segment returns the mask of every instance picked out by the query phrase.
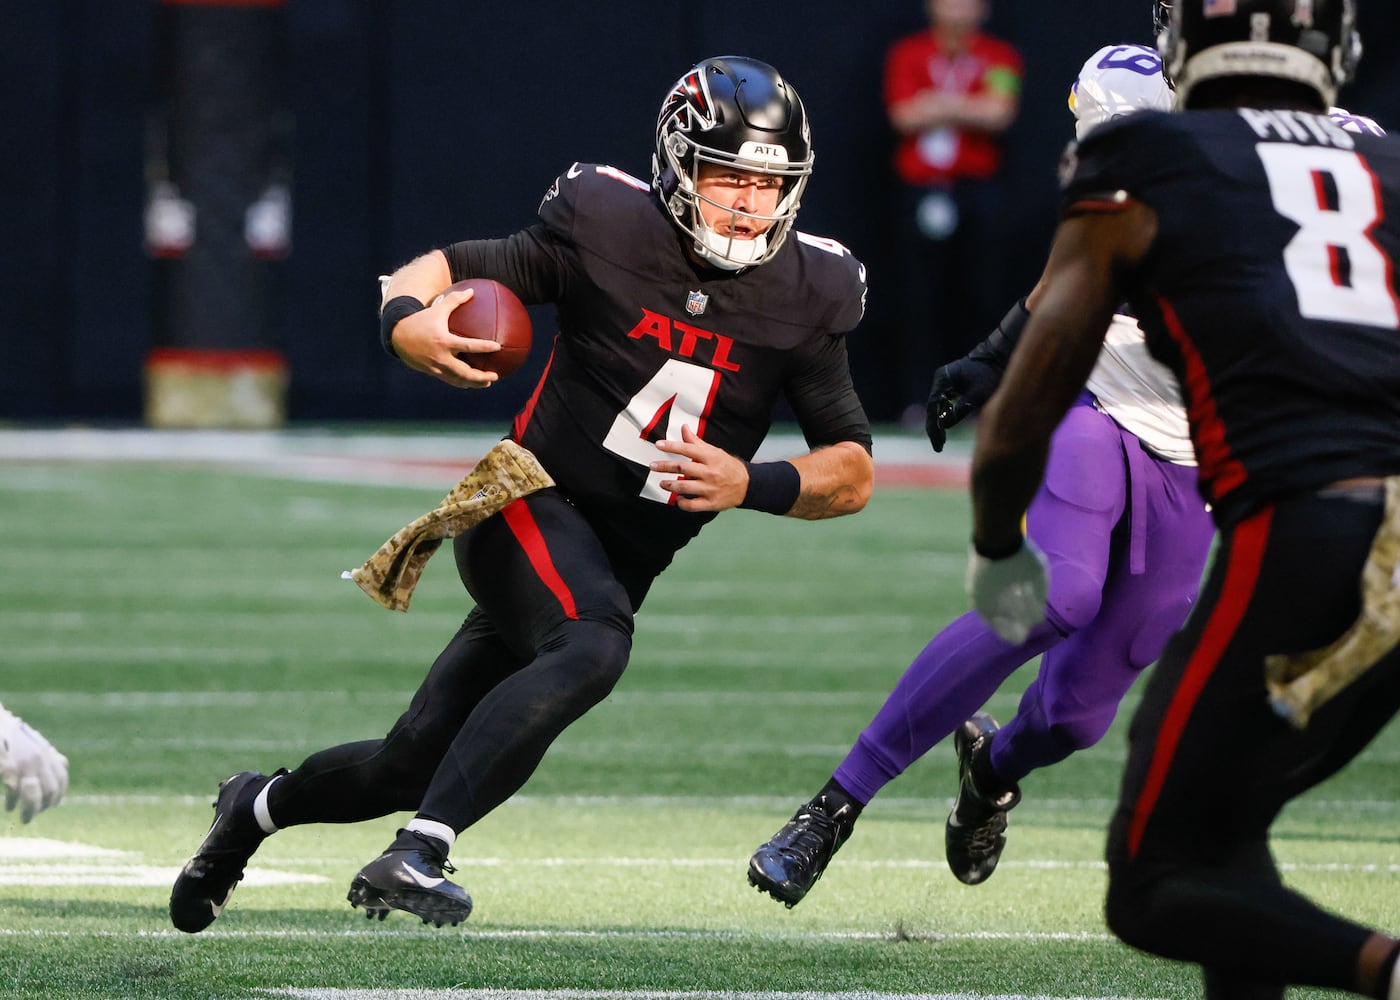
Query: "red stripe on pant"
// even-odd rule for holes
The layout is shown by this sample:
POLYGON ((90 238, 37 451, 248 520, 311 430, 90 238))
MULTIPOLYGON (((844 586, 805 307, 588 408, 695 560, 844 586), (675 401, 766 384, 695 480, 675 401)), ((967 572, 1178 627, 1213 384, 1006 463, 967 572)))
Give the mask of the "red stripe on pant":
POLYGON ((1127 836, 1128 858, 1135 858, 1151 815, 1159 797, 1186 725, 1203 688, 1214 672, 1234 636, 1254 594, 1272 520, 1272 508, 1267 508, 1238 524, 1231 534, 1229 561, 1220 597, 1193 650, 1159 727, 1144 785, 1134 805, 1127 836))
POLYGON ((555 566, 543 535, 523 498, 511 502, 500 513, 527 556, 537 575, 559 601, 567 617, 573 621, 579 618, 572 593, 555 566))

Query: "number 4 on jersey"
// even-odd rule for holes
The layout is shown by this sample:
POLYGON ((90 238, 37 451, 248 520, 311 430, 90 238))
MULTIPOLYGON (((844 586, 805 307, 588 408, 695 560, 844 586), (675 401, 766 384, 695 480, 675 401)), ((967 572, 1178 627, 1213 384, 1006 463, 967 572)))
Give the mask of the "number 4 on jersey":
MULTIPOLYGON (((700 436, 722 373, 709 368, 670 358, 662 366, 655 376, 630 399, 626 408, 616 416, 603 442, 604 447, 615 454, 646 467, 653 461, 669 457, 652 443, 657 440, 681 440, 681 426, 690 425, 700 436)), ((649 471, 640 494, 643 498, 666 504, 674 502, 675 496, 659 487, 660 480, 674 478, 674 474, 649 471)))

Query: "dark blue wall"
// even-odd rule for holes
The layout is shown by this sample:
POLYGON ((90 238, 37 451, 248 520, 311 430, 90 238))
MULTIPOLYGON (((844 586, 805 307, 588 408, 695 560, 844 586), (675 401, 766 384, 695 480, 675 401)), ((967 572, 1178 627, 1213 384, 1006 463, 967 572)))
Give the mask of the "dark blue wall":
MULTIPOLYGON (((894 417, 883 388, 893 316, 884 276, 890 268, 883 203, 890 139, 879 100, 881 60, 888 41, 922 24, 921 0, 819 0, 769 5, 727 0, 561 4, 548 0, 479 4, 427 0, 308 0, 290 3, 292 105, 296 116, 294 249, 285 264, 284 350, 292 368, 292 419, 505 418, 527 393, 539 364, 487 393, 461 393, 404 370, 379 350, 376 335, 377 275, 436 245, 467 237, 504 235, 528 223, 552 178, 573 160, 606 161, 645 177, 649 172, 650 132, 662 92, 697 58, 731 51, 776 64, 801 91, 813 120, 818 167, 802 211, 801 228, 843 240, 869 265, 870 317, 851 345, 858 384, 874 418, 894 417)), ((152 344, 152 266, 142 251, 144 128, 153 81, 154 4, 132 0, 55 0, 46 4, 6 4, 0 18, 0 91, 9 95, 8 153, 0 164, 5 239, 0 254, 0 420, 134 420, 141 414, 141 365, 152 344)), ((1011 136, 1017 237, 1004 251, 1021 290, 1037 276, 1054 221, 1054 167, 1071 127, 1064 100, 1068 82, 1089 51, 1111 41, 1148 39, 1148 0, 998 0, 992 29, 1020 46, 1028 66, 1023 110, 1011 136)), ((1354 109, 1400 128, 1400 10, 1391 2, 1363 0, 1362 26, 1369 50, 1359 80, 1342 99, 1354 109)), ((553 317, 536 309, 537 336, 549 338, 553 317)))

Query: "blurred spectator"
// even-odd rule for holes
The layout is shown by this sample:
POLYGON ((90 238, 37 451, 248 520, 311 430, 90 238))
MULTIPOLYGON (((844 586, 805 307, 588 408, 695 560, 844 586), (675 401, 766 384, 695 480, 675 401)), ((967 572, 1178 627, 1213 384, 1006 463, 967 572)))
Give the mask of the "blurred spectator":
POLYGON ((928 386, 935 368, 966 353, 997 320, 1006 300, 1004 256, 1008 251, 1001 170, 1004 157, 1000 138, 1018 114, 1022 72, 1021 55, 1008 43, 980 31, 990 12, 987 0, 925 0, 929 28, 897 40, 886 53, 884 97, 889 119, 898 137, 893 163, 899 182, 894 224, 899 262, 898 369, 894 384, 913 423, 922 427, 928 386))

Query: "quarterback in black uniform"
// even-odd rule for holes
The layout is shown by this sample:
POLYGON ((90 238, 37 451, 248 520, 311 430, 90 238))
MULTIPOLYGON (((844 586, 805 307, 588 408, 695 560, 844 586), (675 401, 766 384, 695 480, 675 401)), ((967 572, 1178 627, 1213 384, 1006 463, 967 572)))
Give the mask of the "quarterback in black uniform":
POLYGON ((458 387, 486 387, 498 376, 470 365, 470 355, 495 345, 451 334, 446 317, 468 293, 441 295, 454 281, 472 277, 500 280, 528 303, 556 302, 560 330, 545 372, 509 435, 534 454, 557 484, 516 501, 455 539, 456 564, 475 606, 387 737, 321 750, 289 773, 236 775, 222 784, 210 833, 175 883, 170 907, 175 926, 193 933, 215 920, 261 839, 278 828, 314 822, 351 822, 414 809, 416 815, 388 848, 355 877, 348 898, 371 916, 402 908, 436 924, 457 923, 470 913, 471 899, 443 875, 455 836, 519 790, 558 734, 608 694, 628 663, 635 613, 659 571, 718 512, 738 506, 811 520, 857 512, 869 499, 873 476, 869 425, 851 384, 844 338, 864 313, 864 269, 841 244, 791 229, 813 162, 807 117, 797 93, 772 67, 750 58, 724 57, 701 61, 677 81, 660 108, 650 185, 609 166, 574 163, 555 181, 539 206, 539 222, 505 239, 462 242, 417 258, 390 276, 380 325, 385 346, 410 367, 458 387), (789 461, 752 463, 781 398, 789 404, 812 451, 789 461))
POLYGON ((1184 114, 1139 114, 1095 132, 1066 156, 1064 211, 1045 277, 1045 294, 978 429, 972 476, 974 527, 969 582, 976 608, 994 622, 1033 623, 1044 613, 1044 570, 1019 521, 1042 473, 1049 436, 1091 370, 1111 312, 1126 298, 1135 308, 1154 354, 1174 369, 1184 389, 1203 493, 1212 506, 1221 541, 1196 607, 1156 667, 1131 727, 1129 757, 1109 840, 1108 924, 1129 945, 1202 966, 1208 998, 1281 998, 1288 984, 1327 987, 1379 998, 1400 999, 1400 940, 1325 911, 1283 884, 1268 847, 1271 822, 1288 801, 1344 767, 1394 715, 1400 702, 1400 573, 1393 565, 1400 550, 1400 309, 1394 262, 1400 259, 1400 142, 1342 130, 1325 113, 1359 53, 1351 0, 1176 0, 1158 44, 1184 114))

